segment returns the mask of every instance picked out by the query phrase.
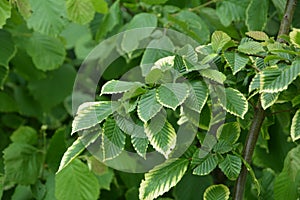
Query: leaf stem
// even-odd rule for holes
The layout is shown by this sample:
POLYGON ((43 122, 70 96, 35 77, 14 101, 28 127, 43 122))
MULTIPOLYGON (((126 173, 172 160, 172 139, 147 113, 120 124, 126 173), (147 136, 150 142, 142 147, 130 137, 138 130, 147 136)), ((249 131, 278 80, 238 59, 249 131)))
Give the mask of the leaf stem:
MULTIPOLYGON (((263 122, 265 117, 265 112, 261 105, 261 104, 260 100, 258 100, 253 119, 251 126, 249 130, 245 145, 243 151, 243 157, 246 162, 250 164, 252 159, 252 157, 260 131, 263 122)), ((298 0, 288 0, 286 4, 285 13, 281 22, 280 28, 278 33, 278 37, 281 35, 288 34, 289 32, 297 1, 298 0)), ((233 199, 235 200, 239 200, 244 199, 244 192, 247 176, 247 169, 245 165, 243 165, 241 171, 241 172, 235 184, 234 192, 234 196, 233 199)), ((280 42, 285 42, 280 39, 276 39, 280 42)))
POLYGON ((200 9, 214 3, 216 3, 220 0, 213 0, 209 1, 196 7, 188 9, 190 10, 188 11, 194 12, 195 11, 199 11, 199 9, 200 9))

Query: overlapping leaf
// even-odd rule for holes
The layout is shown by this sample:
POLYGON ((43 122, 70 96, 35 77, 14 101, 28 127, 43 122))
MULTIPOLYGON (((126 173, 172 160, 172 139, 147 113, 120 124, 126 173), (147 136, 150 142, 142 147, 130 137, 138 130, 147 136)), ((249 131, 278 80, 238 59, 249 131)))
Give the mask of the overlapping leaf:
POLYGON ((294 28, 292 32, 291 31, 289 35, 292 43, 293 44, 297 47, 300 48, 300 29, 298 29, 294 28))
POLYGON ((229 42, 231 41, 231 38, 225 33, 221 31, 215 31, 212 35, 211 44, 214 51, 217 52, 221 51, 224 46, 229 42))
POLYGON ((208 89, 205 83, 201 81, 194 81, 190 83, 190 93, 184 104, 184 105, 193 110, 199 113, 200 113, 202 109, 205 104, 208 97, 208 89))
POLYGON ((148 122, 144 124, 146 134, 150 143, 156 150, 157 151, 162 154, 163 154, 167 159, 174 148, 176 144, 176 134, 175 130, 171 124, 166 120, 165 112, 160 112, 148 122))
MULTIPOLYGON (((218 163, 218 159, 217 155, 213 154, 208 154, 205 158, 201 159, 201 163, 193 170, 193 174, 203 176, 209 174, 211 172, 217 167, 218 163)), ((195 152, 199 154, 199 152, 197 151, 195 152)))
POLYGON ((96 125, 96 124, 100 123, 110 115, 113 111, 111 102, 107 101, 101 101, 99 102, 90 102, 82 104, 78 111, 72 124, 72 134, 78 131, 86 129, 96 125))
POLYGON ((156 96, 158 102, 162 105, 166 107, 171 108, 174 110, 185 101, 189 94, 189 88, 187 84, 183 83, 167 83, 163 84, 157 89, 156 96))
POLYGON ((269 107, 273 105, 277 100, 279 96, 279 93, 269 93, 263 92, 260 97, 261 99, 261 103, 264 110, 265 108, 265 110, 269 107))
POLYGON ((141 96, 140 101, 139 101, 137 110, 139 118, 144 122, 146 122, 156 115, 162 108, 162 106, 156 99, 156 92, 155 90, 151 90, 141 96))
POLYGON ((200 71, 201 76, 202 76, 206 78, 221 84, 226 80, 226 76, 222 73, 216 70, 212 69, 204 69, 200 71))
POLYGON ((298 110, 294 116, 292 120, 291 131, 290 135, 291 135, 292 140, 295 141, 299 139, 300 139, 300 110, 298 110))
POLYGON ((66 6, 68 17, 70 20, 80 24, 85 24, 89 22, 93 19, 95 13, 95 9, 93 4, 91 0, 67 0, 66 2, 66 6))
POLYGON ((234 180, 238 177, 241 170, 242 161, 241 160, 239 157, 233 155, 227 154, 226 158, 220 163, 219 162, 219 167, 230 180, 234 180))
POLYGON ((267 23, 268 12, 269 2, 268 0, 251 0, 250 3, 247 8, 246 13, 246 25, 248 28, 248 30, 256 31, 260 31, 263 30, 267 23))
POLYGON ((250 32, 246 32, 246 35, 256 40, 263 41, 267 41, 269 39, 268 35, 264 32, 260 31, 248 31, 250 32))
POLYGON ((230 192, 227 186, 226 186, 222 184, 218 185, 213 185, 207 188, 204 193, 203 198, 205 200, 228 200, 229 198, 230 192))
POLYGON ((290 84, 299 76, 300 72, 300 61, 294 61, 291 65, 287 66, 282 70, 281 70, 277 68, 268 68, 262 71, 260 75, 260 82, 261 80, 260 88, 260 92, 267 92, 271 93, 280 92, 287 89, 288 85, 290 84))
POLYGON ((4 24, 5 24, 7 19, 11 16, 11 5, 9 1, 0 1, 0 28, 2 28, 4 24))
POLYGON ((116 80, 112 80, 107 82, 102 86, 101 93, 100 95, 105 94, 112 94, 123 93, 128 91, 134 88, 137 88, 143 86, 143 84, 138 82, 131 82, 116 80))
POLYGON ((256 54, 262 52, 264 52, 264 49, 261 43, 254 41, 248 41, 243 43, 238 46, 238 51, 246 54, 256 54))
POLYGON ((246 56, 240 54, 236 52, 227 52, 223 54, 227 62, 231 68, 234 75, 245 67, 249 60, 250 59, 246 56))
POLYGON ((188 160, 182 159, 171 159, 162 164, 157 166, 145 174, 145 178, 141 183, 139 191, 139 198, 145 200, 152 200, 163 194, 168 191, 180 181, 187 169, 189 164, 188 160))

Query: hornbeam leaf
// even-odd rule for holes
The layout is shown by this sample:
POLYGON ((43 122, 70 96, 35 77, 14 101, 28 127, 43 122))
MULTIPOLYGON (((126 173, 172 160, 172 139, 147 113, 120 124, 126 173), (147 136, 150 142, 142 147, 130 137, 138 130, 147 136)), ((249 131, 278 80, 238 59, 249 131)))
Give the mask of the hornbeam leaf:
POLYGON ((137 112, 139 117, 143 122, 147 122, 149 120, 154 116, 162 109, 162 105, 156 100, 156 92, 155 90, 151 90, 149 91, 143 95, 142 95, 138 104, 137 112))
POLYGON ((143 86, 143 84, 138 82, 129 82, 117 80, 112 80, 107 82, 106 82, 103 86, 101 90, 101 94, 99 95, 108 94, 114 94, 121 93, 129 91, 134 88, 137 88, 143 86))
POLYGON ((265 52, 264 51, 262 44, 258 42, 254 41, 248 41, 243 43, 238 46, 238 51, 246 54, 256 54, 261 52, 265 52))
POLYGON ((222 73, 216 70, 210 69, 204 69, 200 71, 201 76, 205 77, 206 78, 214 81, 218 83, 223 84, 223 83, 226 79, 226 76, 222 73))
POLYGON ((61 160, 59 168, 57 172, 58 173, 59 172, 67 166, 81 153, 85 150, 85 147, 92 143, 100 136, 102 132, 101 129, 97 128, 89 130, 84 130, 83 135, 77 138, 67 150, 64 154, 61 160), (96 131, 96 135, 95 133, 96 131))
POLYGON ((124 149, 125 144, 126 136, 118 126, 115 120, 113 119, 108 118, 104 124, 102 137, 102 141, 103 157, 104 161, 112 159, 116 157, 120 154, 121 154, 124 149))
POLYGON ((94 6, 91 0, 67 0, 66 3, 66 5, 68 17, 70 20, 80 24, 85 24, 89 22, 94 18, 95 10, 94 6))
POLYGON ((219 164, 219 167, 230 180, 234 180, 238 177, 241 170, 241 168, 242 162, 240 158, 234 155, 227 154, 226 158, 219 164))
POLYGON ((253 78, 249 86, 249 92, 250 94, 253 90, 261 88, 260 87, 260 74, 256 74, 253 78))
POLYGON ((171 159, 162 164, 157 166, 145 174, 145 178, 141 183, 139 190, 139 198, 145 200, 152 200, 163 194, 168 191, 179 182, 185 173, 188 167, 189 161, 185 159, 171 159))
POLYGON ((98 102, 89 102, 85 103, 80 106, 78 111, 72 124, 72 134, 78 131, 86 129, 94 126, 99 123, 100 123, 106 118, 113 112, 111 102, 107 101, 102 101, 98 102))
POLYGON ((248 103, 246 99, 243 94, 239 92, 239 91, 232 88, 225 88, 225 95, 223 91, 221 91, 218 93, 220 101, 221 106, 228 112, 239 117, 244 118, 244 116, 248 110, 248 103))
MULTIPOLYGON (((216 168, 218 164, 218 157, 214 154, 209 154, 203 159, 201 159, 200 164, 193 170, 193 174, 203 176, 208 174, 216 168)), ((199 154, 199 151, 197 151, 195 152, 199 154)))
POLYGON ((261 72, 260 79, 261 83, 260 86, 260 92, 265 92, 274 93, 283 91, 287 89, 289 84, 291 83, 299 76, 300 72, 300 61, 296 59, 290 66, 286 66, 283 70, 281 70, 277 68, 268 68, 262 71, 261 72))
POLYGON ((267 0, 251 0, 247 8, 246 13, 246 22, 245 20, 246 25, 248 28, 248 30, 257 31, 263 30, 267 23, 267 17, 268 13, 269 1, 267 0))
POLYGON ((260 97, 261 99, 261 103, 264 110, 265 110, 269 107, 273 105, 277 100, 279 96, 279 93, 269 93, 263 92, 260 97))
POLYGON ((229 143, 232 144, 234 144, 238 139, 240 135, 241 130, 240 127, 239 123, 235 122, 231 122, 224 124, 219 127, 217 131, 217 136, 218 140, 224 140, 229 143))
POLYGON ((226 60, 233 72, 233 76, 234 75, 238 72, 245 67, 248 62, 248 57, 235 52, 236 53, 231 52, 228 52, 224 53, 225 60, 226 60))
POLYGON ((200 81, 194 81, 190 83, 191 85, 190 93, 187 99, 184 104, 185 105, 189 108, 199 113, 200 113, 207 100, 208 96, 208 89, 204 82, 200 81))
POLYGON ((156 96, 158 102, 162 105, 166 107, 171 108, 174 110, 185 101, 189 94, 189 88, 187 84, 183 83, 167 83, 163 84, 157 89, 156 96))
POLYGON ((149 123, 145 123, 144 125, 146 134, 150 143, 158 152, 162 154, 163 154, 167 159, 174 148, 176 144, 176 134, 175 130, 171 124, 166 120, 165 112, 166 111, 158 113, 155 117, 153 117, 149 123))
POLYGON ((213 185, 207 188, 204 193, 203 198, 205 200, 228 200, 229 198, 230 192, 227 186, 226 186, 222 184, 218 184, 220 185, 213 185))
POLYGON ((215 31, 212 35, 211 44, 214 51, 217 52, 221 51, 224 46, 230 41, 231 41, 231 39, 227 34, 222 31, 215 31))
POLYGON ((298 29, 294 28, 292 32, 291 31, 289 35, 292 43, 293 44, 297 47, 300 48, 300 29, 298 29))
POLYGON ((291 131, 290 135, 291 135, 292 140, 295 141, 299 139, 300 139, 300 110, 298 110, 294 116, 292 120, 291 131))
POLYGON ((256 40, 262 41, 266 41, 270 39, 269 38, 268 36, 265 32, 259 31, 248 31, 250 32, 246 32, 246 34, 247 36, 252 38, 256 40))

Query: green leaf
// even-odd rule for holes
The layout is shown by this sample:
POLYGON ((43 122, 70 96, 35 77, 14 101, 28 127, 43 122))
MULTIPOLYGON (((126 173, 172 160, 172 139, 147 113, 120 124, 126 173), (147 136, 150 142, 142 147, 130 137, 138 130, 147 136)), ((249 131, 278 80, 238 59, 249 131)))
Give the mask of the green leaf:
POLYGON ((295 141, 299 139, 300 139, 300 110, 298 110, 294 116, 292 120, 291 131, 290 135, 291 135, 292 140, 295 141))
POLYGON ((112 94, 123 93, 128 91, 134 88, 137 88, 143 86, 143 84, 139 82, 131 82, 116 80, 111 80, 107 82, 102 86, 101 93, 100 95, 107 94, 112 94))
POLYGON ((261 80, 260 88, 260 92, 264 92, 275 93, 283 91, 287 89, 289 84, 290 84, 299 76, 300 72, 300 61, 296 60, 291 65, 287 66, 285 66, 282 70, 277 68, 267 68, 260 73, 260 82, 261 80))
POLYGON ((210 69, 204 69, 200 71, 201 76, 202 76, 210 80, 214 81, 218 83, 223 84, 223 83, 226 79, 226 76, 222 73, 216 70, 210 69))
POLYGON ((95 128, 96 129, 86 130, 84 131, 82 135, 83 136, 78 137, 67 150, 64 154, 61 160, 59 168, 57 172, 58 173, 71 163, 77 156, 85 150, 85 147, 89 145, 95 141, 102 133, 101 129, 95 128))
POLYGON ((245 22, 248 29, 248 30, 255 31, 259 31, 263 30, 267 23, 268 15, 269 1, 267 0, 251 0, 250 3, 247 8, 246 13, 246 20, 245 22))
POLYGON ((274 185, 274 198, 275 200, 288 199, 297 199, 299 196, 299 188, 300 182, 299 175, 300 177, 299 171, 300 173, 300 147, 298 144, 298 146, 289 151, 284 161, 284 166, 282 172, 276 177, 274 185))
POLYGON ((292 43, 293 44, 297 47, 300 48, 300 29, 293 28, 293 32, 292 30, 289 35, 290 37, 290 39, 292 43))
POLYGON ((99 13, 106 14, 108 11, 108 6, 106 1, 104 0, 91 0, 93 4, 95 11, 99 13))
POLYGON ((99 184, 97 179, 94 174, 90 171, 87 165, 80 161, 77 159, 73 161, 68 166, 58 173, 56 174, 55 179, 55 195, 58 200, 72 199, 74 200, 87 199, 94 200, 98 199, 100 191, 99 188, 99 184))
POLYGON ((231 122, 224 124, 219 127, 217 131, 217 136, 218 140, 224 140, 231 144, 232 144, 236 143, 239 138, 241 131, 240 126, 238 122, 231 122))
POLYGON ((185 101, 189 94, 189 88, 187 84, 183 83, 167 83, 163 84, 157 89, 156 96, 158 102, 162 105, 168 108, 172 108, 174 110, 185 101))
POLYGON ((40 174, 40 170, 42 166, 43 156, 40 150, 36 148, 31 145, 23 143, 12 143, 3 151, 3 155, 5 167, 5 176, 7 181, 12 181, 21 184, 34 184, 40 174))
POLYGON ((145 159, 146 159, 146 155, 148 146, 149 145, 149 141, 145 133, 143 132, 142 131, 143 135, 140 137, 136 137, 132 135, 131 137, 131 141, 134 148, 139 155, 145 159))
POLYGON ((63 44, 57 39, 46 35, 42 35, 36 32, 35 32, 28 42, 28 46, 26 47, 27 53, 31 56, 36 67, 38 69, 43 70, 41 71, 53 70, 58 68, 63 64, 66 54, 63 44))
POLYGON ((227 186, 226 186, 222 184, 218 184, 220 185, 213 185, 207 188, 204 193, 203 198, 205 200, 228 200, 229 198, 230 192, 227 186))
POLYGON ((72 21, 77 23, 80 24, 86 24, 90 22, 94 17, 95 13, 95 9, 92 1, 90 0, 66 0, 66 6, 68 18, 72 21))
POLYGON ((255 75, 251 81, 249 87, 249 93, 253 92, 252 91, 260 88, 260 75, 259 73, 255 75))
POLYGON ((266 41, 270 39, 269 38, 268 36, 265 32, 259 31, 248 31, 250 32, 246 32, 246 34, 247 36, 252 38, 256 40, 262 41, 266 41))
POLYGON ((125 144, 126 136, 118 126, 115 120, 110 118, 106 119, 106 120, 104 124, 102 138, 102 144, 101 144, 103 151, 103 159, 104 161, 113 159, 114 158, 121 154, 124 149, 125 144))
POLYGON ((232 22, 233 21, 239 21, 245 18, 245 12, 247 7, 249 3, 248 1, 241 1, 237 4, 238 3, 234 0, 224 0, 222 1, 217 3, 216 12, 221 22, 225 27, 229 26, 232 22))
POLYGON ((14 142, 19 143, 23 143, 33 145, 37 144, 38 140, 38 138, 37 131, 34 129, 28 126, 22 126, 13 132, 13 133, 10 137, 10 139, 14 142))
MULTIPOLYGON (((219 161, 217 155, 213 154, 209 154, 204 158, 202 158, 199 165, 193 170, 193 174, 202 176, 207 175, 214 170, 217 166, 219 161)), ((196 151, 195 153, 197 157, 197 153, 199 158, 199 151, 196 151)), ((193 158, 195 156, 194 154, 193 158)))
POLYGON ((162 108, 162 106, 156 99, 156 92, 155 90, 151 90, 141 96, 140 101, 139 101, 137 110, 139 118, 144 122, 146 122, 156 115, 162 108))
POLYGON ((184 105, 193 110, 199 113, 201 113, 201 111, 203 108, 207 100, 208 96, 208 89, 206 85, 203 81, 194 81, 189 84, 191 84, 190 89, 189 95, 184 104, 184 105))
POLYGON ((246 56, 236 52, 225 52, 224 55, 225 58, 227 63, 228 63, 234 75, 241 70, 244 69, 247 64, 249 60, 250 59, 246 56))
POLYGON ((283 16, 284 13, 287 0, 272 0, 273 4, 276 8, 279 13, 280 16, 283 16))
POLYGON ((241 94, 238 90, 231 88, 225 88, 225 93, 224 95, 224 91, 220 91, 219 94, 220 103, 223 108, 228 112, 232 114, 242 118, 243 119, 248 110, 248 104, 247 100, 242 93, 241 94))
POLYGON ((9 61, 12 59, 15 54, 17 49, 16 49, 12 36, 8 32, 4 30, 0 30, 0 65, 4 65, 2 66, 7 67, 9 66, 9 61))
POLYGON ((215 52, 220 52, 227 43, 231 41, 231 38, 225 33, 221 31, 215 31, 212 35, 211 43, 212 47, 215 52))
POLYGON ((39 1, 41 0, 29 0, 31 5, 32 13, 28 20, 27 19, 27 24, 29 28, 33 28, 34 30, 44 34, 56 36, 62 31, 66 23, 65 14, 65 8, 64 3, 63 1, 49 0, 39 1))
POLYGON ((246 54, 256 54, 264 51, 262 44, 258 42, 254 41, 248 41, 243 43, 238 46, 238 51, 239 51, 246 54))
POLYGON ((31 6, 29 0, 13 0, 13 3, 15 3, 18 9, 18 10, 20 13, 24 18, 25 19, 27 20, 31 15, 31 6))
POLYGON ((185 173, 188 167, 189 163, 189 161, 185 159, 171 159, 155 167, 147 173, 145 174, 145 178, 141 183, 139 190, 139 198, 145 200, 152 200, 163 194, 168 191, 179 182, 185 173))
POLYGON ((219 162, 219 167, 230 180, 236 180, 239 175, 239 174, 241 170, 242 162, 240 158, 236 156, 228 154, 227 154, 226 158, 220 163, 219 162))
POLYGON ((162 70, 158 68, 153 68, 155 69, 151 69, 151 71, 146 75, 145 79, 145 83, 148 84, 154 84, 158 82, 163 76, 163 72, 162 70))
MULTIPOLYGON (((0 112, 14 112, 18 111, 18 105, 14 98, 8 94, 4 92, 0 91, 0 112)), ((1 71, 0 73, 1 75, 1 71)))
POLYGON ((7 19, 10 18, 11 14, 11 3, 8 1, 7 1, 3 0, 5 1, 0 1, 0 26, 1 30, 4 24, 5 25, 7 19))
POLYGON ((107 101, 102 101, 98 102, 89 102, 82 104, 79 108, 74 120, 73 119, 72 128, 72 134, 81 130, 83 130, 94 126, 99 123, 100 123, 110 115, 111 115, 113 111, 111 102, 107 101))
POLYGON ((76 76, 76 72, 73 66, 65 64, 58 69, 48 72, 47 77, 43 79, 35 80, 31 80, 28 84, 28 88, 33 97, 39 102, 40 102, 44 110, 47 111, 61 103, 72 93, 74 82, 76 76), (56 95, 50 95, 49 92, 50 90, 52 94, 56 95))
POLYGON ((151 5, 163 4, 167 2, 169 0, 142 0, 140 1, 151 5))
POLYGON ((269 93, 263 92, 260 97, 261 99, 261 103, 264 110, 265 110, 269 107, 273 105, 277 100, 279 96, 279 93, 269 93))
POLYGON ((157 151, 165 156, 165 158, 168 158, 174 148, 176 144, 176 134, 175 130, 171 124, 166 119, 165 112, 160 112, 148 122, 144 124, 145 132, 147 136, 150 143, 155 149, 157 151))
POLYGON ((9 72, 9 68, 4 66, 1 66, 0 64, 0 89, 3 89, 3 86, 5 82, 7 77, 8 77, 9 72))
POLYGON ((172 68, 174 65, 175 56, 166 56, 168 57, 161 58, 154 63, 154 68, 153 66, 154 70, 156 68, 162 69, 161 70, 164 72, 172 68))

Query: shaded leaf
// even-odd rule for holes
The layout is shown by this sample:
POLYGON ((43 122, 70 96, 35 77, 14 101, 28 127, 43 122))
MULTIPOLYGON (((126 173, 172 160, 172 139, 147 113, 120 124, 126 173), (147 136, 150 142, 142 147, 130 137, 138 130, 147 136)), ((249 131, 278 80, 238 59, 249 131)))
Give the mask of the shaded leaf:
POLYGON ((7 19, 10 18, 11 14, 11 5, 9 1, 7 1, 3 0, 5 1, 0 1, 0 26, 1 30, 4 24, 5 25, 7 19))
POLYGON ((246 25, 248 28, 248 30, 256 31, 260 31, 263 30, 267 23, 267 21, 269 2, 268 0, 251 0, 250 3, 247 8, 246 13, 246 22, 245 20, 246 25))
MULTIPOLYGON (((202 176, 207 175, 213 171, 217 166, 219 161, 217 155, 213 154, 209 154, 204 158, 202 158, 199 165, 193 170, 193 174, 202 176)), ((198 153, 199 155, 199 151, 195 151, 196 157, 198 153)), ((194 154, 193 158, 195 156, 194 154)))
POLYGON ((300 110, 298 110, 295 114, 292 120, 291 131, 290 135, 291 135, 292 140, 295 141, 299 139, 300 139, 300 110))
POLYGON ((264 110, 265 110, 269 107, 273 105, 277 100, 279 96, 279 93, 269 93, 263 92, 260 97, 261 99, 261 103, 264 110))
POLYGON ((230 191, 229 191, 228 187, 222 184, 218 184, 220 185, 213 185, 207 188, 204 193, 203 198, 205 200, 228 200, 229 198, 230 191))
POLYGON ((241 160, 239 157, 233 155, 227 154, 226 158, 220 163, 219 164, 220 169, 221 169, 228 178, 228 179, 233 180, 237 179, 241 170, 242 161, 241 160))
POLYGON ((236 52, 226 52, 225 54, 224 52, 224 56, 226 60, 226 61, 229 65, 232 70, 233 74, 234 75, 241 70, 244 69, 247 64, 249 60, 249 58, 247 56, 240 54, 236 52))
POLYGON ((239 51, 246 54, 256 54, 264 51, 262 44, 258 42, 254 41, 248 41, 243 43, 238 46, 238 51, 239 51))

